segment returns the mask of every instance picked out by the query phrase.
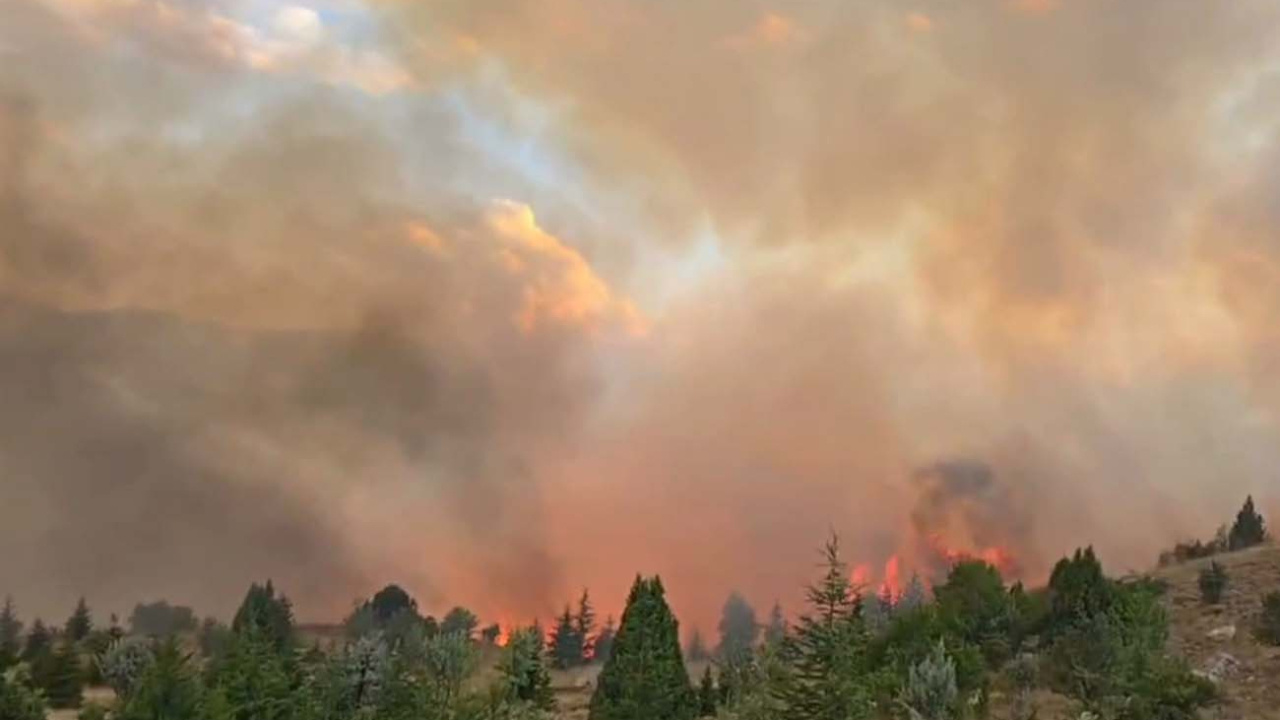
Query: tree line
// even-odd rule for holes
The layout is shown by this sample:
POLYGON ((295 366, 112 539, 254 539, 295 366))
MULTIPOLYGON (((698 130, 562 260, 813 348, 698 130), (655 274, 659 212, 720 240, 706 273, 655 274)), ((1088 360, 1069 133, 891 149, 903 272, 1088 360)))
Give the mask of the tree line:
MULTIPOLYGON (((515 720, 553 717, 551 669, 603 663, 590 700, 589 720, 686 720, 712 716, 732 720, 852 720, 862 718, 941 720, 984 717, 997 696, 1015 720, 1036 718, 1036 688, 1064 694, 1099 720, 1190 720, 1217 696, 1216 686, 1167 651, 1168 621, 1159 599, 1165 588, 1151 579, 1109 579, 1092 548, 1081 548, 1057 563, 1046 587, 1033 590, 1005 582, 998 569, 978 560, 963 560, 927 591, 917 577, 899 597, 869 594, 853 584, 834 535, 822 548, 822 573, 806 589, 806 609, 789 622, 776 604, 763 624, 741 594, 731 594, 723 608, 714 651, 694 632, 685 648, 661 578, 636 576, 617 628, 609 618, 599 630, 588 591, 564 609, 547 635, 537 623, 513 629, 500 649, 498 626, 482 627, 475 613, 458 606, 439 619, 422 613, 407 591, 392 584, 356 605, 343 623, 344 637, 326 647, 301 641, 290 601, 269 582, 251 585, 229 626, 210 619, 200 622, 190 609, 161 602, 138 604, 124 630, 116 618, 98 629, 84 599, 61 627, 35 621, 25 629, 11 600, 0 611, 0 719, 37 720, 51 707, 76 707, 84 682, 109 685, 117 698, 109 707, 89 703, 80 710, 84 720, 462 720, 515 720), (710 660, 697 684, 690 679, 686 660, 710 660)), ((1280 645, 1280 593, 1265 598, 1257 637, 1280 645)), ((1235 535, 1262 542, 1266 526, 1249 499, 1237 518, 1235 535)), ((1228 583, 1220 565, 1210 565, 1200 582, 1207 602, 1228 583)))

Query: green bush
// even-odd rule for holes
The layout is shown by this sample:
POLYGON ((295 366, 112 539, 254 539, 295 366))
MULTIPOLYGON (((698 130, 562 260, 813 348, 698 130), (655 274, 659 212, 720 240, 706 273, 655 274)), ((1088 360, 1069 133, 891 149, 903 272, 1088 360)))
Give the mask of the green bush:
POLYGON ((1228 584, 1228 575, 1224 567, 1215 561, 1202 570, 1198 578, 1198 582, 1202 600, 1209 604, 1219 604, 1222 599, 1228 584))
POLYGON ((1263 642, 1272 645, 1280 646, 1280 592, 1273 592, 1263 598, 1260 618, 1256 633, 1257 637, 1263 642))
POLYGON ((7 720, 44 720, 46 713, 46 704, 42 693, 34 685, 26 667, 19 665, 5 672, 0 672, 0 718, 7 720))
POLYGON ((947 655, 944 642, 939 641, 931 655, 913 666, 910 670, 901 700, 912 720, 948 720, 958 715, 958 692, 955 661, 947 655))

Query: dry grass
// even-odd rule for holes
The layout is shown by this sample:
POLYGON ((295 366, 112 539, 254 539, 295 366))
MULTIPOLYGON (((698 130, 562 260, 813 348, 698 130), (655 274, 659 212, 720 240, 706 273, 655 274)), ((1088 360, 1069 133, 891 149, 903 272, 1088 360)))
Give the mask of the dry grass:
POLYGON ((1160 569, 1154 575, 1170 584, 1165 601, 1171 616, 1171 649, 1191 661, 1194 667, 1202 668, 1220 653, 1228 653, 1239 662, 1239 669, 1223 681, 1224 701, 1203 715, 1218 720, 1280 719, 1280 648, 1260 644, 1253 636, 1263 595, 1280 589, 1280 546, 1269 544, 1247 550, 1160 569), (1212 561, 1218 561, 1229 572, 1229 585, 1221 603, 1214 606, 1205 605, 1200 598, 1198 575, 1212 561), (1237 632, 1232 639, 1210 639, 1210 631, 1233 624, 1237 632))

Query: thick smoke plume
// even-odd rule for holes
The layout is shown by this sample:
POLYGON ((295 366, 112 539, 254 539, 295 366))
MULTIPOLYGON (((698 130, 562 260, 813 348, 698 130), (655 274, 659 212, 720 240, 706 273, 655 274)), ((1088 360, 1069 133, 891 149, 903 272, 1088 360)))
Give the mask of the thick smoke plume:
POLYGON ((1093 542, 1114 570, 1146 566, 1173 538, 1210 532, 1248 492, 1275 504, 1278 270, 1274 72, 1280 53, 1280 7, 1268 0, 1213 4, 1194 0, 767 3, 755 0, 317 0, 290 5, 249 0, 8 0, 0 10, 0 541, 0 573, 22 605, 61 615, 80 593, 117 611, 154 596, 225 614, 251 580, 269 576, 298 599, 303 617, 333 618, 386 581, 406 584, 429 610, 460 602, 502 622, 545 616, 587 584, 608 612, 637 571, 661 573, 687 623, 708 628, 728 589, 739 588, 758 605, 795 602, 827 527, 840 532, 853 562, 901 558, 928 572, 934 537, 951 553, 1006 549, 1029 580, 1078 543, 1093 542))

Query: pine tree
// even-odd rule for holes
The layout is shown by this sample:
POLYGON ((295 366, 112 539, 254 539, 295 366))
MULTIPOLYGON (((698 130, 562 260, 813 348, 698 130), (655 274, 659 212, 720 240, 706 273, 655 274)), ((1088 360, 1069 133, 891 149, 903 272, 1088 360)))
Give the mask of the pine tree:
POLYGON ((589 720, 689 720, 697 715, 698 708, 697 698, 688 676, 680 650, 678 624, 665 599, 665 591, 659 578, 645 579, 637 577, 630 594, 610 657, 603 668, 590 704, 589 720))
POLYGON ((706 666, 699 685, 698 692, 699 716, 704 717, 715 717, 719 699, 719 693, 714 680, 711 667, 706 666))
POLYGON ((787 671, 775 690, 775 695, 785 710, 783 717, 787 720, 843 720, 865 717, 873 710, 869 690, 857 681, 866 674, 866 636, 857 612, 858 598, 848 579, 846 566, 840 558, 838 538, 833 534, 824 547, 825 573, 821 581, 806 590, 811 612, 802 615, 783 648, 787 671))
POLYGON ((47 710, 45 700, 40 691, 33 686, 27 668, 20 665, 8 672, 0 672, 0 718, 7 720, 45 720, 47 710))
POLYGON ((594 643, 592 661, 603 664, 611 657, 614 642, 616 634, 615 624, 611 615, 606 620, 604 627, 596 638, 594 643))
POLYGON ((461 607, 455 607, 446 614, 440 625, 440 632, 446 634, 460 634, 468 639, 472 639, 479 622, 477 616, 468 609, 461 607))
POLYGON ((581 646, 581 660, 579 664, 585 663, 587 659, 592 657, 594 653, 595 613, 591 603, 588 590, 584 588, 578 604, 578 610, 575 619, 575 631, 581 646))
POLYGON ((781 604, 776 601, 770 613, 769 621, 765 630, 764 637, 766 644, 775 646, 779 644, 785 639, 787 632, 787 625, 781 604))
POLYGON ((225 658, 219 664, 214 674, 214 687, 225 701, 232 720, 280 720, 289 716, 292 702, 290 679, 285 660, 280 654, 279 637, 254 623, 245 623, 236 634, 229 647, 225 658))
POLYGON ((52 708, 72 708, 79 707, 82 697, 83 675, 79 657, 73 642, 68 638, 61 643, 49 658, 47 668, 43 674, 41 685, 52 708))
POLYGON ((84 597, 80 597, 73 613, 66 623, 65 634, 74 642, 80 642, 89 636, 93 629, 92 618, 84 597))
POLYGON ((1230 550, 1239 550, 1263 543, 1267 537, 1264 518, 1256 512, 1252 497, 1248 496, 1245 502, 1228 534, 1228 546, 1230 550))
POLYGON ((581 637, 578 635, 573 616, 567 604, 562 614, 559 618, 548 642, 548 649, 550 653, 553 666, 559 669, 565 669, 576 666, 582 663, 583 658, 581 637))
POLYGON ((221 713, 201 713, 202 692, 200 684, 191 666, 189 657, 181 651, 176 641, 171 637, 159 645, 154 655, 154 660, 138 680, 135 687, 115 716, 122 720, 221 720, 221 713))
POLYGON ((41 619, 37 618, 33 623, 27 636, 21 659, 34 667, 39 659, 48 654, 52 645, 52 635, 41 619))
POLYGON ((722 608, 722 614, 718 627, 720 638, 716 655, 722 660, 732 659, 749 654, 754 646, 759 633, 759 627, 754 609, 738 592, 732 592, 722 608))
POLYGON ((1198 583, 1202 599, 1206 604, 1217 604, 1221 601, 1229 582, 1228 575, 1224 567, 1215 561, 1211 561, 1210 565, 1203 569, 1198 578, 1198 583))
POLYGON ((294 623, 291 603, 283 594, 277 595, 271 580, 267 580, 264 585, 252 584, 234 618, 232 625, 232 631, 238 635, 253 633, 257 639, 266 641, 282 656, 291 656, 294 642, 294 623))
POLYGON ((506 696, 510 699, 530 703, 543 710, 549 710, 555 705, 549 674, 543 660, 541 631, 535 628, 516 629, 512 634, 497 668, 504 679, 506 696))
POLYGON ((22 623, 18 618, 12 598, 6 597, 3 608, 0 612, 0 674, 17 662, 21 652, 21 643, 22 623))
POLYGON ((707 649, 700 630, 694 627, 690 636, 685 653, 686 658, 691 662, 701 662, 709 659, 710 655, 707 649))

